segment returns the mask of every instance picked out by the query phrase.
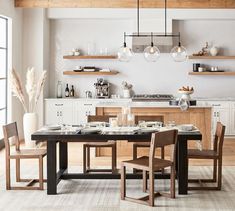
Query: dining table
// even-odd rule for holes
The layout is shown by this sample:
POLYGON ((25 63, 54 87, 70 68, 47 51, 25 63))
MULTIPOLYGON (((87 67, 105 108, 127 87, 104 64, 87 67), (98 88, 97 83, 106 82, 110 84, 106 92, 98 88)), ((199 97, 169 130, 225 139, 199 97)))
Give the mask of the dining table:
MULTIPOLYGON (((105 142, 111 140, 125 141, 132 142, 151 142, 151 133, 117 134, 104 134, 100 133, 90 134, 83 134, 79 132, 75 131, 66 131, 58 130, 60 131, 39 130, 31 135, 32 140, 39 142, 46 142, 47 146, 47 195, 53 195, 57 194, 57 187, 58 183, 62 180, 75 179, 120 179, 120 172, 118 171, 114 173, 107 172, 97 173, 92 173, 68 172, 68 142, 105 142), (57 155, 59 158, 59 165, 57 171, 57 155), (59 149, 57 153, 57 145, 59 145, 59 149)), ((178 137, 176 151, 176 177, 178 181, 178 194, 182 194, 184 195, 188 193, 188 161, 187 157, 188 141, 191 140, 202 140, 202 135, 199 129, 196 131, 178 131, 178 137)), ((127 173, 127 179, 141 179, 143 174, 134 173, 127 173)), ((156 173, 155 178, 165 179, 170 178, 170 174, 164 173, 165 174, 156 173)))

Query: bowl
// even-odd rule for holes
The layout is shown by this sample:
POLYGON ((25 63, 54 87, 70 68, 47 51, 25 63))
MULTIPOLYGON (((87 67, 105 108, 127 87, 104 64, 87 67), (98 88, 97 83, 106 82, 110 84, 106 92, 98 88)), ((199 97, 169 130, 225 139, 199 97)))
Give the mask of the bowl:
POLYGON ((179 129, 183 131, 192 131, 194 129, 194 125, 192 124, 183 124, 179 126, 179 129))

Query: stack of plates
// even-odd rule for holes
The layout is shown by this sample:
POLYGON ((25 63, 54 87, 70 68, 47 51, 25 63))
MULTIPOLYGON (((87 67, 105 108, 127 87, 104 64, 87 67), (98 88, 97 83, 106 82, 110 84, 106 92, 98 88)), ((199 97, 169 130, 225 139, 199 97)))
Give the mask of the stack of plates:
POLYGON ((42 128, 45 130, 61 130, 61 126, 59 125, 46 125, 42 128))
POLYGON ((160 131, 159 130, 159 129, 152 127, 146 127, 144 128, 140 128, 139 132, 142 133, 152 133, 160 131))
POLYGON ((97 121, 95 122, 90 122, 86 124, 88 127, 95 127, 108 126, 108 123, 107 122, 103 122, 97 121))
POLYGON ((92 128, 85 128, 81 129, 81 134, 92 134, 101 132, 101 129, 93 127, 94 128, 90 127, 92 128))

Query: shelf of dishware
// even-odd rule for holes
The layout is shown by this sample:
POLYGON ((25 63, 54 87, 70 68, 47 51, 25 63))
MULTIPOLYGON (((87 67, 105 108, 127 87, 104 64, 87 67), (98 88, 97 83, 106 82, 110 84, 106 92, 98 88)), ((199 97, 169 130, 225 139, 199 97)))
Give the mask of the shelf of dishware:
POLYGON ((84 71, 80 72, 70 71, 65 71, 64 70, 63 75, 103 75, 101 76, 110 75, 116 75, 120 72, 117 71, 103 72, 98 71, 88 72, 84 71))
POLYGON ((87 59, 117 59, 117 56, 115 55, 85 55, 73 56, 67 55, 62 57, 64 58, 62 59, 72 59, 77 60, 81 59, 79 60, 84 59, 84 60, 87 59))
POLYGON ((211 75, 215 76, 213 75, 220 76, 235 76, 235 72, 216 72, 210 71, 212 72, 207 71, 209 72, 190 72, 187 74, 192 75, 199 75, 203 76, 206 75, 210 75, 211 77, 211 75))
POLYGON ((235 58, 235 56, 194 56, 192 55, 187 58, 192 60, 193 59, 199 59, 214 60, 234 60, 235 58))

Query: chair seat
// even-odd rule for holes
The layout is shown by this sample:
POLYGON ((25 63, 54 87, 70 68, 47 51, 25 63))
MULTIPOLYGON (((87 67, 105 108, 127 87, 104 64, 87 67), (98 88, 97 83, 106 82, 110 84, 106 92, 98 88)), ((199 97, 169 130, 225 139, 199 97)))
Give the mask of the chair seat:
MULTIPOLYGON (((149 169, 149 157, 145 156, 138 158, 134 160, 131 160, 122 162, 124 166, 128 166, 130 167, 148 171, 149 169)), ((158 170, 167 167, 172 166, 173 163, 171 161, 167 160, 160 159, 158 158, 154 158, 154 170, 158 170)))
POLYGON ((92 147, 111 147, 117 144, 116 143, 115 141, 109 141, 107 142, 89 142, 84 144, 84 147, 89 147, 87 146, 92 147))
POLYGON ((140 147, 150 147, 150 143, 148 142, 134 142, 133 146, 140 147))
POLYGON ((16 151, 11 153, 10 158, 37 158, 41 156, 45 156, 46 154, 46 149, 22 149, 24 150, 16 151))
POLYGON ((213 150, 205 150, 193 149, 189 149, 188 152, 188 158, 203 159, 213 159, 218 157, 218 154, 213 150))

